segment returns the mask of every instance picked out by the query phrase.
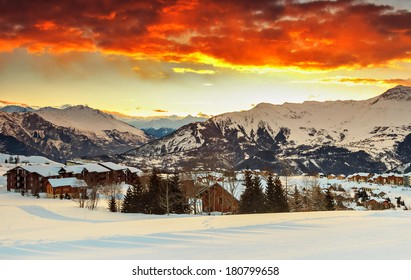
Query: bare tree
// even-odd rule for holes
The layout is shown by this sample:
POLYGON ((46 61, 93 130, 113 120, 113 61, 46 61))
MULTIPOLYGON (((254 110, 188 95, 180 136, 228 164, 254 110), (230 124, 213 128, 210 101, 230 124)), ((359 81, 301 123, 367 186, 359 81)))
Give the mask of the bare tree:
POLYGON ((121 198, 122 190, 121 185, 117 184, 111 184, 113 185, 108 185, 101 187, 101 191, 108 201, 109 202, 114 198, 116 203, 117 209, 118 207, 117 211, 120 211, 121 207, 121 198))
POLYGON ((159 203, 161 208, 165 209, 166 214, 169 215, 170 213, 170 204, 174 203, 173 202, 170 185, 169 179, 167 178, 166 180, 162 180, 161 182, 160 193, 160 199, 159 203))
POLYGON ((86 207, 91 210, 94 210, 97 206, 99 199, 99 192, 101 188, 101 186, 94 186, 89 190, 87 203, 86 207))
POLYGON ((87 186, 82 181, 76 180, 76 181, 73 187, 76 188, 77 192, 77 195, 71 199, 79 205, 79 208, 84 208, 87 198, 86 191, 87 193, 87 186))
MULTIPOLYGON (((234 169, 230 169, 232 170, 228 170, 225 175, 228 187, 228 190, 232 197, 237 197, 238 192, 240 184, 241 186, 241 181, 237 180, 236 173, 234 169)), ((231 205, 231 208, 234 213, 235 211, 235 203, 233 199, 231 205)))

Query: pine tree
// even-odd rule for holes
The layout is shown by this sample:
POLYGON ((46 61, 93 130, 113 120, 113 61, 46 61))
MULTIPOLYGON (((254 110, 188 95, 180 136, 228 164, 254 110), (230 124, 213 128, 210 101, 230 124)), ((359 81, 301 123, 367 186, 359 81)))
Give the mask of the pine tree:
POLYGON ((267 186, 265 191, 266 199, 266 208, 267 212, 276 212, 274 211, 276 204, 275 191, 274 186, 274 182, 273 177, 271 173, 270 172, 267 181, 267 186))
POLYGON ((130 186, 129 186, 127 190, 126 194, 123 201, 121 212, 126 213, 132 213, 133 211, 133 192, 130 186))
POLYGON ((149 179, 148 186, 149 190, 146 197, 147 206, 145 210, 146 213, 151 214, 164 214, 165 212, 163 208, 162 208, 160 204, 161 196, 161 179, 159 176, 159 172, 157 169, 153 169, 151 175, 149 179))
POLYGON ((325 196, 325 206, 326 210, 330 211, 334 211, 336 207, 335 203, 334 198, 331 192, 327 189, 325 196))
POLYGON ((278 176, 274 181, 272 174, 269 174, 268 181, 267 179, 266 199, 267 211, 270 212, 287 212, 290 210, 289 209, 286 196, 283 189, 282 184, 278 176))
POLYGON ((111 199, 109 201, 109 207, 108 207, 110 212, 117 212, 117 207, 116 200, 114 196, 111 196, 111 199))
POLYGON ((144 213, 147 208, 146 201, 147 196, 144 192, 144 188, 139 177, 137 177, 135 182, 132 187, 132 198, 131 205, 132 203, 132 208, 131 208, 133 213, 144 213))
POLYGON ((326 210, 326 205, 325 196, 322 191, 319 185, 313 186, 310 198, 310 206, 311 210, 316 211, 322 211, 326 210))
POLYGON ((265 207, 266 198, 261 185, 261 181, 259 176, 255 174, 253 181, 253 213, 262 213, 266 212, 266 205, 265 207))
POLYGON ((180 214, 185 213, 187 209, 184 198, 184 195, 181 189, 180 178, 178 173, 174 173, 172 177, 170 179, 170 190, 172 195, 171 212, 173 213, 180 214))
POLYGON ((302 211, 304 208, 303 198, 300 192, 296 186, 294 189, 294 193, 293 193, 291 201, 291 205, 292 211, 297 212, 302 211))
POLYGON ((263 213, 265 210, 265 196, 262 189, 261 184, 260 178, 257 176, 252 177, 251 171, 245 171, 244 183, 245 189, 240 199, 239 212, 242 213, 263 213))
POLYGON ((247 170, 246 170, 244 174, 244 180, 243 184, 245 188, 245 189, 241 196, 239 206, 239 213, 243 213, 244 214, 248 213, 252 213, 252 205, 253 187, 253 183, 251 171, 247 170))

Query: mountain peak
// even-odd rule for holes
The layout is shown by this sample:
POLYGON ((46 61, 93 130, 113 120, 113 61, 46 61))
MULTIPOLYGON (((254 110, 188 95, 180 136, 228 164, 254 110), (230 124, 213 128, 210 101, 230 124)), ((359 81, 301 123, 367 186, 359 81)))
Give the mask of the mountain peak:
POLYGON ((379 99, 387 100, 406 101, 411 101, 411 87, 407 86, 399 85, 395 87, 388 90, 384 93, 381 95, 379 99))
POLYGON ((22 113, 31 112, 35 110, 30 107, 26 107, 15 105, 8 105, 1 108, 0 107, 0 111, 6 112, 9 113, 15 113, 13 112, 22 113))

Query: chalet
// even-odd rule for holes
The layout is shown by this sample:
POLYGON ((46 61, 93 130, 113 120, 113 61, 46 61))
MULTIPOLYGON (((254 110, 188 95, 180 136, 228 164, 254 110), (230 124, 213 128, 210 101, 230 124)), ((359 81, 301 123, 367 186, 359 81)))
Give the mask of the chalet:
POLYGON ((82 193, 85 197, 86 193, 87 185, 85 181, 74 177, 69 177, 71 178, 49 179, 46 186, 47 197, 55 198, 63 195, 71 197, 78 197, 82 193))
POLYGON ((339 174, 338 176, 337 174, 337 179, 340 180, 345 180, 346 178, 347 177, 343 174, 339 174))
POLYGON ((111 183, 115 184, 119 184, 126 181, 126 171, 127 167, 110 162, 104 162, 98 164, 109 170, 108 175, 109 178, 108 179, 111 183))
POLYGON ((391 185, 404 185, 404 176, 402 175, 391 173, 387 173, 389 174, 380 174, 376 175, 371 179, 373 183, 379 184, 382 185, 390 184, 391 185))
POLYGON ((378 198, 373 198, 364 202, 364 207, 368 208, 370 210, 383 210, 392 208, 393 204, 388 201, 384 199, 378 198))
POLYGON ((332 174, 328 174, 327 177, 327 179, 335 179, 338 177, 336 175, 332 174))
POLYGON ((234 197, 218 183, 201 188, 196 196, 202 200, 203 211, 206 212, 236 213, 238 209, 238 200, 234 197))
POLYGON ((137 181, 139 170, 136 168, 123 166, 108 162, 99 164, 95 163, 90 163, 79 165, 64 166, 52 165, 43 166, 41 165, 32 165, 18 166, 12 169, 8 170, 6 174, 7 178, 7 190, 18 192, 22 191, 30 193, 34 195, 46 191, 47 184, 49 179, 74 178, 84 180, 89 187, 113 184, 118 184, 123 182, 131 184, 137 181))
POLYGON ((67 172, 71 174, 75 178, 82 179, 86 182, 88 186, 92 186, 107 185, 111 183, 109 176, 110 170, 98 164, 92 163, 81 165, 76 165, 70 166, 66 168, 67 172))
POLYGON ((361 182, 367 182, 371 177, 372 179, 373 174, 369 173, 357 173, 350 175, 347 177, 348 181, 361 182))
POLYGON ((45 166, 35 165, 33 166, 27 165, 23 166, 18 166, 6 172, 7 180, 7 190, 10 191, 21 192, 19 191, 29 192, 33 194, 37 194, 41 192, 45 192, 48 178, 62 178, 66 174, 66 170, 60 166, 45 166))

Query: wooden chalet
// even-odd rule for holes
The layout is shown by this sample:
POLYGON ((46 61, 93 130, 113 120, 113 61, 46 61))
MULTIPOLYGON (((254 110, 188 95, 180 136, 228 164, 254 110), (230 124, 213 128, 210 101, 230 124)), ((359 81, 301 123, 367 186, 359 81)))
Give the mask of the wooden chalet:
POLYGON ((46 185, 49 178, 63 178, 66 172, 64 168, 60 166, 44 166, 36 165, 34 166, 27 165, 23 166, 18 166, 6 172, 7 180, 7 190, 10 191, 21 192, 19 191, 29 192, 34 195, 46 191, 46 185))
POLYGON ((347 177, 348 181, 361 182, 366 182, 371 178, 373 177, 373 174, 371 173, 356 173, 347 177))
POLYGON ((208 212, 208 213, 212 212, 233 213, 237 213, 238 209, 238 200, 234 197, 218 183, 201 188, 197 194, 197 197, 202 200, 202 204, 203 212, 208 212))
POLYGON ((71 178, 49 179, 46 186, 47 197, 56 198, 62 196, 73 198, 74 197, 78 197, 81 193, 85 198, 88 185, 84 180, 78 179, 74 177, 69 177, 71 178))
POLYGON ((64 166, 52 165, 30 165, 18 166, 12 169, 8 170, 6 174, 7 178, 7 190, 18 192, 24 191, 35 195, 35 194, 47 192, 47 185, 50 179, 75 178, 80 180, 84 180, 88 187, 101 186, 105 185, 125 183, 132 184, 137 181, 138 173, 141 171, 136 168, 123 166, 108 162, 109 163, 90 163, 79 165, 64 166))
POLYGON ((110 170, 98 164, 92 163, 88 164, 80 165, 76 165, 70 166, 66 168, 67 172, 73 177, 84 180, 89 187, 96 186, 108 185, 114 182, 110 181, 109 174, 110 170))

